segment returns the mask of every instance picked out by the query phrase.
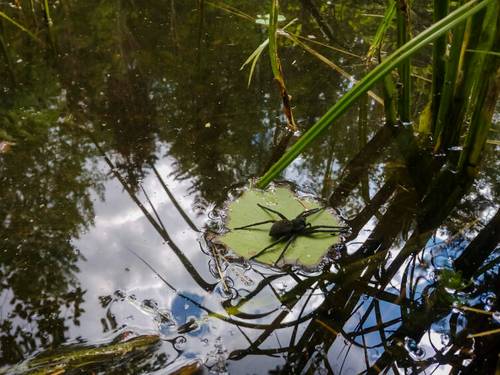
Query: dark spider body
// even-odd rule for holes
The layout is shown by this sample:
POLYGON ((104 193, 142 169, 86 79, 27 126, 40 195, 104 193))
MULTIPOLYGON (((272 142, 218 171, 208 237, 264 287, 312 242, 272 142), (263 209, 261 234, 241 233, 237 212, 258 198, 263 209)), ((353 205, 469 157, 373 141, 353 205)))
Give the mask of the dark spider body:
POLYGON ((276 221, 271 227, 269 233, 270 236, 276 239, 292 234, 298 234, 303 231, 306 227, 306 219, 303 217, 298 217, 291 220, 284 220, 276 221))
POLYGON ((287 241, 280 255, 273 265, 275 265, 279 262, 292 242, 300 235, 309 235, 320 232, 325 233, 329 233, 332 235, 346 232, 348 228, 346 227, 321 225, 313 226, 305 220, 307 217, 322 210, 324 208, 316 208, 303 211, 293 219, 289 219, 279 212, 263 205, 257 204, 262 210, 273 213, 279 216, 281 220, 274 220, 272 219, 243 226, 233 229, 238 230, 246 229, 266 223, 273 223, 270 229, 269 234, 275 241, 249 258, 251 260, 259 256, 272 247, 282 241, 287 241))

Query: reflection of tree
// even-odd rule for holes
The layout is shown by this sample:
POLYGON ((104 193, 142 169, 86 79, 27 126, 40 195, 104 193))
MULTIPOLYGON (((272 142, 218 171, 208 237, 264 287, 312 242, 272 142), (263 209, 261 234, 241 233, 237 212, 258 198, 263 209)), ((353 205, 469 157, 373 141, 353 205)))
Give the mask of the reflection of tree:
MULTIPOLYGON (((445 169, 437 174, 430 169, 427 179, 434 178, 437 182, 430 187, 428 194, 418 195, 411 178, 398 178, 398 189, 390 179, 373 198, 374 208, 365 208, 354 221, 352 239, 382 204, 387 205, 369 237, 352 256, 345 254, 333 263, 335 271, 331 273, 327 267, 321 275, 300 280, 296 278, 298 284, 277 299, 286 308, 276 316, 270 317, 274 311, 269 312, 270 328, 264 330, 246 349, 233 351, 230 358, 237 360, 249 355, 271 355, 277 353, 287 353, 287 363, 282 373, 313 371, 321 368, 332 369, 326 353, 332 350, 348 363, 353 360, 349 353, 353 349, 364 352, 366 371, 376 373, 397 367, 410 369, 414 372, 447 364, 458 370, 464 367, 462 363, 470 358, 468 334, 492 329, 491 322, 464 307, 461 313, 452 311, 452 302, 458 299, 450 289, 464 290, 460 301, 470 300, 473 308, 488 308, 484 301, 477 303, 477 297, 489 290, 498 290, 497 258, 490 259, 490 266, 480 269, 484 259, 492 256, 498 242, 498 213, 469 245, 455 268, 436 269, 436 279, 421 277, 422 271, 427 272, 422 260, 432 236, 469 188, 472 181, 467 175, 460 175, 453 180, 445 169), (288 346, 281 342, 280 347, 270 347, 263 344, 293 316, 295 328, 287 333, 292 337, 288 346), (431 341, 431 352, 426 354, 420 343, 423 336, 429 334, 432 327, 444 320, 450 325, 441 331, 443 344, 431 341), (323 302, 320 306, 308 311, 308 301, 315 292, 321 292, 323 302), (460 314, 467 315, 468 325, 461 331, 453 328, 460 314), (407 238, 402 241, 398 236, 407 229, 405 223, 416 221, 420 226, 412 225, 407 238), (296 330, 304 317, 308 323, 300 337, 296 330), (464 289, 471 275, 477 284, 473 290, 464 289), (393 247, 400 249, 393 258, 387 258, 388 251, 393 247), (442 197, 452 197, 454 204, 448 199, 443 206, 442 197), (481 255, 482 260, 475 261, 473 254, 481 255), (479 253, 477 248, 485 248, 484 253, 479 253), (294 308, 294 314, 287 313, 294 308)), ((334 195, 340 197, 353 187, 355 173, 345 173, 349 184, 342 181, 334 195)), ((478 356, 478 360, 485 372, 495 366, 495 354, 478 356)), ((460 251, 460 240, 455 246, 452 241, 444 254, 447 258, 460 251)), ((477 338, 476 344, 482 347, 496 343, 496 337, 477 338)), ((353 159, 352 168, 359 169, 362 159, 353 159)), ((439 255, 435 248, 430 260, 439 255)))
POLYGON ((54 125, 59 112, 48 110, 33 113, 31 109, 5 113, 3 126, 16 140, 17 144, 11 153, 2 155, 0 161, 0 237, 2 241, 2 251, 0 255, 0 270, 2 306, 0 332, 2 351, 1 363, 14 363, 40 346, 57 345, 64 341, 68 320, 78 325, 84 293, 73 274, 79 270, 74 265, 81 256, 71 243, 92 221, 93 212, 88 190, 93 184, 93 176, 86 171, 84 165, 89 149, 80 144, 80 140, 54 125))
MULTIPOLYGON (((227 314, 205 309, 209 317, 237 327, 248 344, 232 351, 230 359, 287 353, 287 365, 308 371, 329 364, 324 352, 339 344, 349 353, 350 349, 362 350, 369 373, 398 366, 421 370, 435 363, 448 363, 458 371, 470 345, 466 333, 488 329, 489 324, 471 313, 452 311, 452 295, 425 273, 428 254, 439 252, 428 245, 437 228, 446 229, 449 236, 474 237, 477 226, 464 229, 464 223, 475 221, 488 205, 498 201, 498 160, 492 156, 485 167, 493 171, 476 179, 476 191, 492 189, 486 194, 465 195, 472 181, 464 176, 450 177, 450 171, 438 172, 443 163, 414 151, 414 140, 405 130, 387 126, 375 132, 369 120, 377 110, 371 107, 362 109, 365 128, 353 134, 358 111, 347 114, 336 126, 335 131, 316 144, 296 170, 315 177, 311 187, 325 196, 334 188, 329 205, 358 212, 351 218, 352 240, 373 220, 371 234, 355 252, 333 251, 320 272, 309 276, 294 269, 266 274, 252 271, 258 282, 251 288, 238 288, 238 279, 226 280, 231 297, 222 302, 227 314), (419 339, 445 317, 452 341, 446 353, 439 352, 430 359, 415 362, 419 339), (254 304, 260 293, 272 296, 274 304, 256 312, 254 304), (330 171, 336 163, 347 166, 335 189, 330 171), (275 346, 269 340, 285 331, 288 341, 275 346), (460 314, 467 315, 469 331, 458 330, 460 314), (279 292, 277 285, 284 280, 295 284, 284 293, 279 292), (455 183, 430 185, 434 178, 441 176, 455 183), (387 154, 398 167, 389 172, 387 154), (352 148, 352 140, 361 137, 357 148, 352 148), (372 359, 368 353, 376 349, 378 358, 372 359), (389 259, 390 250, 401 250, 389 259), (361 200, 356 193, 357 188, 364 193, 361 200), (411 147, 400 147, 406 141, 411 147)), ((241 62, 265 37, 265 30, 253 24, 242 24, 229 17, 219 22, 220 13, 205 3, 203 11, 192 12, 194 1, 175 2, 176 16, 171 12, 174 2, 140 5, 131 1, 101 2, 95 7, 85 2, 64 3, 72 17, 67 17, 71 32, 58 34, 58 63, 38 71, 11 72, 20 83, 33 85, 36 100, 54 92, 57 80, 67 93, 67 106, 78 124, 89 123, 114 174, 203 291, 212 292, 218 285, 206 280, 172 239, 156 212, 149 213, 137 195, 146 169, 155 162, 156 138, 168 144, 168 154, 175 159, 176 178, 192 178, 199 205, 224 202, 230 186, 260 172, 272 156, 273 127, 279 122, 279 103, 265 58, 258 65, 253 85, 247 90, 245 76, 238 71, 241 62), (94 31, 86 39, 73 37, 89 27, 94 31), (167 28, 150 28, 150 22, 173 29, 171 37, 164 34, 167 28), (181 46, 194 39, 197 49, 181 46), (207 34, 207 25, 218 25, 207 34), (173 22, 174 16, 182 18, 184 22, 173 22)), ((91 221, 92 208, 86 192, 93 179, 84 169, 85 155, 90 155, 78 135, 66 133, 56 125, 57 113, 49 111, 21 111, 5 114, 5 130, 19 142, 13 153, 0 156, 0 208, 2 248, 0 254, 3 308, 1 326, 2 362, 14 362, 41 345, 56 345, 64 340, 67 319, 78 324, 84 294, 74 278, 78 256, 70 242, 91 221), (61 317, 64 304, 69 315, 61 317)), ((281 51, 299 124, 306 128, 345 90, 345 81, 328 71, 317 71, 317 62, 303 56, 296 47, 284 44, 281 51), (328 85, 318 77, 328 77, 328 85)), ((473 291, 463 291, 477 298, 474 307, 484 308, 480 293, 498 289, 498 260, 495 256, 498 217, 497 213, 465 249, 455 268, 476 281, 473 291), (486 260, 488 267, 480 268, 480 261, 486 260)), ((364 17, 336 31, 355 52, 364 51, 367 39, 362 34, 372 35, 378 20, 364 17)), ((300 19, 305 34, 319 34, 316 24, 328 35, 324 19, 300 19)), ((282 2, 284 14, 294 14, 298 11, 296 2, 282 2)), ((119 326, 110 312, 103 324, 104 330, 119 326)), ((477 339, 479 347, 495 346, 495 338, 477 339)), ((461 277, 436 270, 437 278, 453 280, 461 277)), ((34 65, 45 66, 43 58, 30 56, 34 65)), ((352 8, 345 6, 340 17, 351 17, 352 8)), ((230 272, 233 265, 221 260, 223 271, 230 272)), ((247 11, 255 12, 255 3, 246 2, 247 11)), ((453 257, 458 256, 458 246, 449 250, 453 257)), ((322 12, 331 6, 324 3, 318 8, 322 12)), ((168 362, 158 357, 160 367, 168 362)), ((13 98, 26 94, 17 90, 13 98)), ((165 184, 165 192, 176 203, 165 184)), ((10 107, 12 98, 3 100, 10 107)), ((21 49, 19 39, 13 46, 21 49)), ((346 58, 348 64, 359 63, 346 58)))

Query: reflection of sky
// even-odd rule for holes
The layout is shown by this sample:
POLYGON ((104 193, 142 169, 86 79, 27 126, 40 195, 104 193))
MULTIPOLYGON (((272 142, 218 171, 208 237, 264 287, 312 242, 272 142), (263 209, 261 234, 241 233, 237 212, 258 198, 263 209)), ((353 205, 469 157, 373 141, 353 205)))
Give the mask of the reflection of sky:
MULTIPOLYGON (((182 313, 182 298, 173 291, 143 263, 127 250, 132 250, 142 257, 164 278, 180 292, 203 302, 204 306, 220 313, 225 313, 220 304, 221 296, 215 292, 211 293, 205 291, 196 283, 177 257, 134 203, 116 178, 111 178, 105 184, 104 201, 94 198, 95 225, 73 243, 86 259, 79 262, 81 288, 86 290, 84 308, 80 326, 72 326, 69 332, 69 341, 79 337, 92 343, 111 339, 116 333, 103 331, 102 319, 106 320, 109 328, 110 322, 106 314, 108 307, 118 323, 117 330, 130 330, 137 334, 162 333, 162 338, 168 340, 179 336, 175 328, 168 324, 160 327, 156 320, 158 311, 169 311, 178 321, 182 313), (113 296, 116 291, 120 291, 127 297, 102 308, 98 297, 113 296), (157 310, 141 307, 142 300, 154 300, 157 310)), ((200 251, 198 235, 183 220, 157 180, 152 173, 144 180, 143 185, 173 241, 193 264, 198 273, 209 283, 216 283, 208 269, 208 257, 200 251)), ((185 301, 186 317, 195 317, 201 333, 185 334, 187 341, 181 347, 185 360, 195 357, 214 363, 215 341, 219 336, 225 351, 221 352, 224 359, 232 350, 246 348, 249 344, 243 340, 237 327, 228 325, 214 318, 207 318, 207 313, 185 301)), ((157 163, 157 169, 180 205, 195 224, 201 229, 207 217, 194 211, 194 197, 187 193, 190 187, 191 180, 175 181, 168 177, 172 171, 171 160, 167 158, 157 163)), ((251 365, 258 374, 277 365, 274 359, 260 361, 259 366, 251 365)), ((168 354, 175 355, 170 344, 166 342, 162 347, 168 354)), ((149 209, 146 199, 141 195, 140 200, 149 209)), ((107 165, 103 164, 99 167, 107 174, 107 165)), ((270 300, 264 297, 260 307, 270 300)), ((273 336, 272 345, 277 346, 273 336)), ((238 362, 238 367, 246 360, 238 362)), ((180 366, 177 360, 174 367, 180 366)), ((234 368, 232 373, 239 372, 234 368)))
MULTIPOLYGON (((118 290, 137 297, 138 306, 145 299, 155 300, 160 309, 168 309, 175 294, 149 269, 136 257, 127 250, 132 250, 149 262, 160 274, 181 290, 196 294, 204 293, 195 283, 169 247, 155 230, 116 179, 110 179, 105 186, 104 201, 95 200, 95 226, 74 243, 87 260, 80 262, 82 288, 86 290, 84 307, 86 312, 81 319, 81 326, 73 328, 73 336, 81 336, 91 341, 102 336, 102 327, 99 321, 105 314, 105 310, 100 305, 97 297, 111 295, 118 290)), ((199 263, 197 268, 204 278, 212 281, 206 269, 201 263, 206 262, 199 249, 197 235, 185 223, 165 194, 158 181, 150 176, 144 182, 144 187, 173 240, 185 253, 191 261, 199 263)), ((116 316, 119 325, 123 323, 145 331, 156 330, 154 317, 140 311, 126 299, 122 302, 111 305, 111 310, 116 316)), ((179 183, 169 184, 169 188, 189 216, 199 225, 203 225, 203 218, 197 218, 191 209, 192 205, 191 198, 185 193, 189 185, 189 180, 179 183)), ((168 158, 158 165, 158 170, 168 183, 168 175, 171 171, 168 158)), ((147 206, 145 199, 141 196, 141 200, 147 206)), ((108 167, 103 164, 103 171, 108 167)))

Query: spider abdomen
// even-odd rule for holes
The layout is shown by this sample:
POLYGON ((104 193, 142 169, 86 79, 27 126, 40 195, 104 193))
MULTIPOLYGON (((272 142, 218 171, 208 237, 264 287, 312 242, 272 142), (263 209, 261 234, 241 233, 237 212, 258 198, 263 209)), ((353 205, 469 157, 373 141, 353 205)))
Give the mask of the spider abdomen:
POLYGON ((290 234, 293 229, 293 225, 291 221, 287 220, 285 220, 280 221, 274 222, 270 229, 269 234, 271 237, 278 238, 290 234))
POLYGON ((281 220, 274 223, 273 224, 270 229, 269 234, 271 237, 276 238, 287 236, 287 237, 293 234, 301 232, 306 227, 306 223, 304 218, 297 218, 292 220, 281 220))

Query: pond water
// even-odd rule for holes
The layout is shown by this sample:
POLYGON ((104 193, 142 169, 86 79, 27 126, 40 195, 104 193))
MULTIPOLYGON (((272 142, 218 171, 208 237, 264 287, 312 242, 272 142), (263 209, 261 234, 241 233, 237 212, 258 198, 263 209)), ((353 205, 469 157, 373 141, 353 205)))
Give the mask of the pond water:
MULTIPOLYGON (((424 370, 438 374, 463 371, 490 371, 496 366, 499 335, 470 336, 499 329, 498 279, 499 177, 498 146, 488 145, 476 178, 453 180, 453 170, 440 170, 444 156, 414 152, 406 140, 415 133, 411 123, 392 128, 384 125, 384 108, 372 97, 365 96, 285 171, 281 179, 334 208, 351 230, 316 269, 278 268, 236 259, 206 239, 207 229, 222 230, 225 204, 283 153, 284 118, 266 51, 256 66, 251 84, 247 85, 249 69, 239 69, 245 60, 267 37, 265 26, 209 1, 61 1, 51 6, 51 34, 43 33, 43 16, 32 18, 23 1, 1 6, 13 17, 36 29, 45 47, 4 21, 2 28, 1 92, 0 215, 0 373, 24 373, 39 353, 50 356, 76 348, 77 353, 138 338, 156 337, 145 350, 113 351, 101 358, 94 352, 61 368, 68 373, 234 374, 298 373, 302 374, 417 373, 424 370), (444 173, 454 185, 426 192, 433 174, 444 173)), ((384 9, 378 2, 331 1, 317 8, 305 1, 283 1, 280 8, 287 21, 299 18, 290 29, 306 37, 315 48, 357 78, 367 71, 363 60, 384 9), (317 43, 329 44, 344 51, 334 51, 317 43)), ((353 85, 350 80, 283 38, 279 50, 299 132, 308 128, 353 85)), ((414 57, 422 77, 415 77, 415 118, 429 94, 430 84, 424 77, 430 49, 414 57)), ((230 1, 233 6, 254 18, 268 14, 267 1, 230 1)), ((421 9, 414 15, 420 28, 433 17, 421 9)))

